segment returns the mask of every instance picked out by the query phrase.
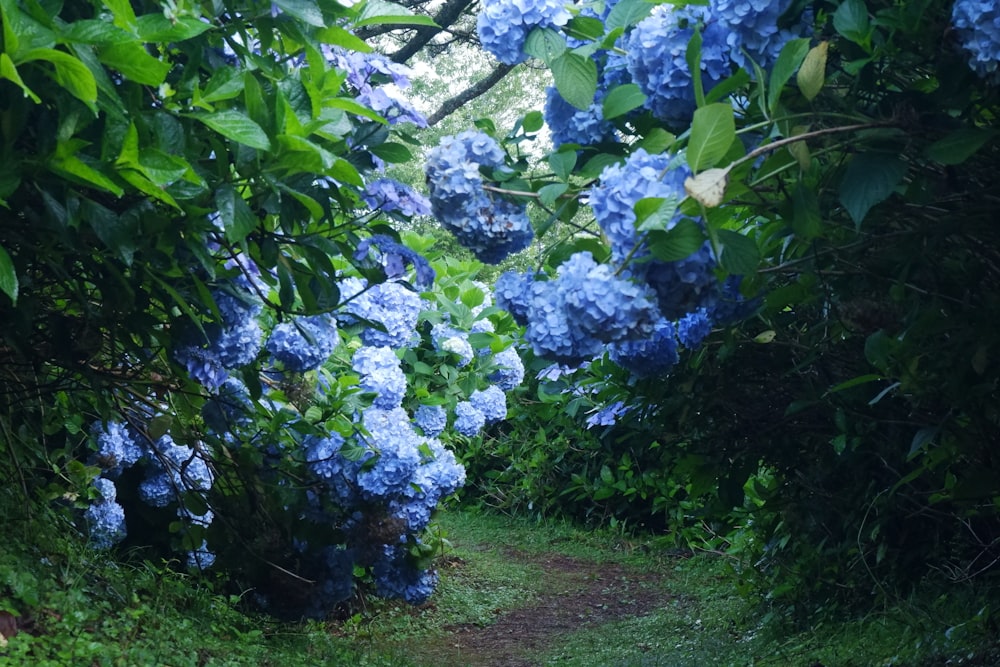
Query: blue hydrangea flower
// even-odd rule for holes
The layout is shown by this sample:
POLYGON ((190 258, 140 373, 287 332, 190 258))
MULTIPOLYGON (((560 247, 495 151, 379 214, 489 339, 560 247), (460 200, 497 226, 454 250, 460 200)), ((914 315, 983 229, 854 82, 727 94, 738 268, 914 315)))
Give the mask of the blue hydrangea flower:
POLYGON ((737 275, 730 275, 725 280, 716 294, 714 299, 704 299, 708 312, 709 318, 715 326, 727 326, 750 316, 761 304, 763 300, 761 295, 748 299, 739 291, 743 276, 737 275))
POLYGON ((418 569, 409 561, 407 549, 403 546, 385 545, 382 556, 374 565, 373 572, 378 595, 388 598, 401 598, 414 605, 424 604, 433 592, 438 582, 438 577, 435 571, 418 569))
POLYGON ((995 84, 1000 83, 1000 7, 993 0, 957 0, 953 6, 951 20, 962 47, 969 55, 969 66, 979 76, 995 84))
POLYGON ((595 426, 611 426, 617 423, 618 417, 628 412, 630 408, 625 405, 623 401, 617 401, 602 408, 590 416, 586 421, 587 429, 592 428, 595 426))
POLYGON ((492 54, 501 62, 511 65, 524 61, 528 57, 523 51, 524 43, 530 30, 535 26, 557 28, 566 24, 572 16, 565 8, 564 3, 559 0, 487 0, 477 19, 477 30, 483 48, 492 54))
POLYGON ((250 424, 250 411, 252 407, 248 390, 241 380, 235 377, 229 377, 218 390, 217 394, 211 397, 202 408, 202 415, 208 428, 217 434, 230 433, 250 424))
POLYGON ((429 153, 425 169, 433 213, 464 247, 468 248, 483 262, 495 264, 511 254, 524 249, 530 244, 533 234, 524 203, 517 203, 485 190, 480 168, 495 169, 504 165, 504 152, 491 137, 479 131, 467 131, 456 136, 446 137, 429 153))
POLYGON ((405 488, 421 461, 419 447, 422 440, 411 427, 407 414, 400 408, 385 410, 370 408, 364 411, 362 421, 365 429, 368 433, 367 440, 377 452, 374 464, 365 465, 357 475, 357 483, 363 494, 370 499, 384 498, 390 495, 399 493, 405 488))
POLYGON ((467 334, 456 329, 445 323, 439 323, 432 327, 431 336, 436 350, 457 356, 456 366, 460 368, 469 364, 475 356, 474 350, 468 340, 467 334))
MULTIPOLYGON (((367 327, 361 333, 362 342, 370 346, 386 346, 394 349, 398 349, 412 344, 416 331, 419 314, 424 308, 424 303, 420 296, 400 283, 390 281, 374 285, 351 296, 344 309, 344 314, 350 316, 345 322, 361 319, 380 324, 385 330, 367 327)), ((355 289, 356 283, 345 281, 347 289, 355 289)))
POLYGON ((367 205, 373 209, 385 212, 397 212, 408 218, 416 216, 425 216, 431 213, 430 201, 410 186, 390 178, 381 178, 366 184, 362 196, 367 205))
POLYGON ((656 292, 661 313, 667 318, 678 318, 701 307, 710 305, 717 297, 718 283, 715 273, 716 262, 710 245, 707 241, 700 249, 685 259, 672 262, 651 261, 644 265, 646 282, 656 292))
POLYGON ((447 425, 447 412, 443 405, 421 405, 417 409, 414 415, 414 422, 421 430, 426 437, 433 438, 443 432, 447 425))
POLYGON ((705 308, 699 308, 696 311, 689 313, 679 320, 677 324, 677 335, 682 344, 689 349, 697 349, 705 338, 711 333, 711 323, 705 308))
POLYGON ((544 108, 544 119, 550 130, 553 145, 556 149, 565 144, 578 144, 582 146, 594 145, 614 139, 615 129, 613 124, 603 118, 603 101, 599 95, 593 104, 586 110, 581 110, 566 102, 554 87, 550 86, 546 90, 546 100, 544 108))
POLYGON ((210 390, 215 391, 223 384, 228 377, 228 373, 218 355, 217 351, 189 345, 180 347, 174 350, 174 357, 180 364, 184 366, 189 376, 210 390))
POLYGON ((388 57, 374 52, 364 53, 322 45, 324 53, 334 66, 347 73, 347 83, 357 91, 357 101, 382 115, 391 124, 411 123, 419 127, 427 127, 426 118, 407 100, 397 95, 389 93, 382 84, 391 83, 399 90, 405 90, 410 87, 409 76, 412 70, 405 65, 391 61, 388 57))
MULTIPOLYGON (((634 207, 641 199, 652 198, 679 201, 685 197, 684 182, 692 173, 679 157, 666 154, 649 155, 644 149, 638 149, 621 164, 610 165, 603 170, 596 185, 590 191, 588 201, 601 228, 609 242, 614 260, 619 263, 628 257, 639 259, 649 254, 646 250, 634 251, 638 240, 634 207)), ((670 230, 682 217, 678 211, 665 227, 670 230)))
MULTIPOLYGON (((479 320, 474 321, 470 327, 470 333, 474 334, 477 333, 495 333, 495 327, 491 320, 484 318, 479 320)), ((477 350, 482 354, 483 350, 477 350)))
POLYGON ((486 421, 485 416, 468 401, 460 401, 455 408, 455 420, 453 426, 457 432, 468 437, 472 437, 478 434, 484 426, 486 421))
POLYGON ((386 411, 400 406, 406 390, 406 378, 401 368, 400 361, 391 348, 364 346, 356 351, 352 359, 352 368, 361 375, 360 387, 363 391, 375 393, 376 397, 371 405, 386 411))
POLYGON ((664 318, 658 321, 652 333, 644 339, 633 339, 611 344, 608 349, 611 360, 637 377, 646 377, 664 375, 679 361, 677 347, 676 330, 672 322, 664 318))
POLYGON ((140 498, 149 505, 156 507, 164 507, 176 499, 178 495, 188 491, 206 491, 210 489, 214 480, 214 476, 204 459, 193 448, 183 445, 176 445, 169 435, 164 435, 155 443, 156 455, 150 457, 150 467, 146 478, 140 483, 139 490, 140 498))
POLYGON ((416 275, 416 284, 420 287, 427 288, 433 283, 435 276, 435 271, 424 257, 415 251, 397 242, 387 235, 380 235, 376 234, 363 240, 357 246, 354 257, 356 261, 362 261, 375 253, 372 247, 377 248, 378 258, 390 280, 405 279, 407 266, 413 265, 416 275))
POLYGON ((292 321, 280 323, 273 329, 267 343, 267 349, 286 370, 297 372, 303 372, 316 369, 328 359, 339 342, 339 337, 334 319, 328 315, 316 315, 296 318, 292 321))
MULTIPOLYGON (((741 68, 751 65, 746 61, 745 52, 762 68, 769 69, 776 59, 784 45, 792 38, 800 36, 789 30, 782 30, 779 26, 779 19, 791 6, 793 0, 710 0, 709 12, 716 24, 725 31, 730 56, 741 68)), ((805 34, 804 26, 800 34, 805 34)))
POLYGON ((483 390, 476 390, 469 396, 469 402, 484 416, 486 423, 492 423, 505 419, 507 415, 507 410, 506 395, 501 389, 494 385, 492 385, 483 390))
POLYGON ((92 544, 96 549, 109 549, 124 539, 127 534, 123 507, 112 499, 95 502, 84 511, 84 517, 87 524, 92 544))
POLYGON ((337 500, 346 505, 356 502, 357 493, 355 488, 357 473, 363 463, 359 461, 350 461, 341 456, 340 451, 345 441, 341 435, 332 432, 323 437, 312 435, 307 437, 303 443, 306 464, 313 473, 327 482, 329 489, 337 500))
POLYGON ((134 465, 143 455, 143 450, 139 445, 134 434, 128 426, 120 422, 113 421, 105 423, 98 421, 91 425, 91 436, 96 439, 97 449, 91 458, 92 464, 100 467, 104 475, 113 479, 118 477, 122 471, 134 465))
POLYGON ((525 373, 524 365, 515 347, 511 346, 494 355, 493 362, 498 369, 489 375, 488 379, 503 391, 509 391, 520 385, 523 381, 525 373))
POLYGON ((216 555, 208 549, 207 541, 203 540, 201 546, 196 550, 189 551, 187 555, 187 568, 193 570, 205 570, 212 567, 216 559, 216 555))
POLYGON ((653 114, 674 129, 680 130, 689 125, 696 107, 693 81, 686 59, 687 47, 695 31, 702 25, 701 76, 705 93, 731 74, 730 47, 727 41, 730 35, 728 30, 714 20, 708 7, 696 5, 680 6, 660 5, 647 17, 637 24, 625 42, 625 48, 628 54, 628 68, 633 80, 647 97, 646 106, 653 114))
POLYGON ((535 281, 532 274, 507 271, 500 275, 494 286, 496 297, 497 306, 507 311, 519 325, 526 326, 529 320, 529 309, 531 292, 535 281))

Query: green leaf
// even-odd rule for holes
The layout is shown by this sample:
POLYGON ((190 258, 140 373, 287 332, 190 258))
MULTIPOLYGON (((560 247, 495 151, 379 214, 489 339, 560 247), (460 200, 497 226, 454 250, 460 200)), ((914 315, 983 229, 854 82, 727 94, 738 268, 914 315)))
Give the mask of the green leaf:
POLYGON ((855 377, 831 387, 824 395, 827 395, 839 392, 857 386, 877 381, 884 380, 883 376, 876 374, 867 374, 865 375, 855 377))
POLYGON ((190 16, 167 18, 162 12, 140 16, 136 21, 138 35, 141 41, 149 43, 180 42, 197 36, 211 29, 212 24, 190 16))
POLYGON ((367 53, 372 51, 372 47, 349 31, 339 26, 328 26, 315 33, 315 37, 319 42, 332 45, 341 46, 349 50, 360 52, 367 53))
POLYGON ((407 8, 385 0, 367 0, 362 8, 359 20, 353 24, 355 29, 369 25, 423 25, 433 27, 439 27, 429 16, 417 15, 407 8))
POLYGON ((699 108, 695 111, 687 151, 687 160, 692 171, 697 172, 702 169, 713 166, 727 153, 729 148, 736 139, 734 113, 732 106, 727 103, 716 103, 699 108))
POLYGON ((330 169, 326 171, 326 175, 339 181, 360 187, 364 187, 364 182, 362 178, 355 167, 345 160, 338 158, 330 169))
POLYGON ((927 157, 941 164, 948 165, 956 165, 964 162, 998 134, 997 130, 990 128, 964 128, 955 131, 930 145, 926 151, 927 157))
POLYGON ((3 246, 0 246, 0 290, 10 298, 14 305, 16 305, 19 286, 17 274, 11 258, 3 246))
POLYGON ((232 243, 238 243, 242 241, 254 230, 258 222, 256 217, 241 195, 229 184, 223 184, 215 192, 215 204, 223 224, 227 240, 232 243))
POLYGON ((602 104, 602 114, 605 119, 616 118, 642 106, 646 102, 646 97, 635 83, 629 83, 614 87, 609 91, 602 104))
POLYGON ((541 187, 538 191, 539 199, 543 205, 550 207, 554 206, 558 198, 568 190, 568 185, 565 183, 553 183, 541 187))
POLYGON ((118 71, 127 78, 137 83, 150 86, 159 86, 165 79, 170 69, 170 64, 152 57, 142 46, 134 42, 104 46, 98 49, 98 56, 102 63, 118 71))
POLYGON ((318 3, 313 0, 272 0, 275 5, 284 12, 300 20, 309 25, 321 28, 327 26, 318 3))
POLYGON ((768 83, 767 106, 768 110, 773 113, 783 91, 784 87, 799 68, 809 51, 810 40, 806 38, 792 39, 784 45, 772 69, 768 83))
POLYGON ((577 162, 578 156, 576 150, 568 150, 551 153, 548 157, 549 164, 556 176, 563 181, 568 181, 577 162))
POLYGON ((810 240, 818 236, 822 229, 822 219, 819 202, 815 191, 799 181, 792 192, 793 216, 792 221, 792 229, 797 236, 805 240, 810 240))
POLYGON ((388 142, 369 148, 370 152, 386 162, 391 163, 404 163, 413 159, 413 155, 405 145, 398 143, 388 142))
POLYGON ((539 111, 535 110, 527 113, 522 119, 521 124, 526 133, 531 133, 538 132, 544 125, 544 115, 539 111))
POLYGON ((270 150, 271 144, 269 139, 263 128, 241 112, 234 110, 224 110, 212 113, 195 113, 190 116, 227 138, 247 146, 261 150, 270 150))
POLYGON ((49 161, 49 168, 53 171, 78 182, 110 192, 118 196, 124 195, 124 190, 117 184, 98 170, 76 157, 75 153, 79 146, 72 141, 58 143, 54 157, 49 161))
POLYGON ((563 99, 578 109, 587 110, 593 104, 597 86, 597 70, 595 62, 591 59, 572 52, 566 52, 552 61, 551 68, 556 88, 563 99))
POLYGON ((16 67, 7 54, 8 53, 0 53, 0 79, 5 79, 9 80, 22 89, 24 96, 30 98, 37 104, 41 103, 41 99, 24 83, 19 74, 16 67))
POLYGON ((839 187, 839 199, 858 229, 870 208, 889 197, 906 174, 907 166, 898 156, 886 153, 868 152, 857 154, 847 166, 839 187))
POLYGON ((635 25, 644 18, 649 15, 655 5, 645 0, 622 0, 616 3, 609 13, 605 23, 605 28, 609 32, 619 28, 625 30, 635 25))
POLYGON ((562 34, 550 28, 535 27, 528 34, 523 48, 525 53, 542 61, 551 66, 554 60, 567 51, 567 43, 562 34))
POLYGON ((96 19, 74 21, 64 26, 61 31, 61 41, 88 44, 112 44, 132 41, 134 37, 119 27, 105 20, 96 19))
POLYGON ((744 275, 754 273, 759 265, 760 259, 759 251, 756 242, 750 237, 731 230, 721 229, 717 233, 721 248, 721 254, 720 263, 723 269, 729 273, 739 275, 744 275))
POLYGON ((203 102, 210 103, 236 98, 244 91, 245 79, 243 72, 235 68, 218 68, 206 84, 200 98, 203 102))
POLYGON ((33 49, 20 55, 18 59, 19 63, 40 60, 50 62, 55 68, 54 78, 57 83, 83 102, 96 113, 97 86, 95 78, 90 70, 83 62, 67 53, 53 49, 33 49))
POLYGON ((589 41, 593 41, 603 37, 605 29, 604 24, 600 19, 588 16, 579 15, 571 19, 567 27, 568 33, 575 38, 589 41))
POLYGON ((641 198, 633 207, 636 216, 635 225, 636 229, 641 232, 657 230, 667 232, 673 222, 680 201, 675 197, 665 198, 657 197, 641 198))
POLYGON ((653 231, 648 234, 647 244, 653 256, 661 260, 669 262, 685 259, 701 248, 705 240, 705 234, 700 225, 692 220, 686 218, 679 221, 669 231, 653 231))
POLYGON ((703 42, 703 38, 700 30, 695 29, 688 43, 685 54, 685 58, 692 80, 696 105, 698 107, 704 106, 706 102, 703 83, 701 73, 701 49, 703 42))
POLYGON ((808 52, 797 73, 797 84, 804 97, 810 101, 816 97, 825 83, 825 73, 829 43, 828 41, 823 41, 808 52))
POLYGON ((871 37, 871 26, 867 8, 863 0, 845 0, 833 14, 833 26, 840 35, 868 50, 871 37))
POLYGON ((110 9, 114 17, 114 25, 128 31, 132 30, 137 24, 137 19, 131 4, 130 0, 102 0, 104 5, 110 9))

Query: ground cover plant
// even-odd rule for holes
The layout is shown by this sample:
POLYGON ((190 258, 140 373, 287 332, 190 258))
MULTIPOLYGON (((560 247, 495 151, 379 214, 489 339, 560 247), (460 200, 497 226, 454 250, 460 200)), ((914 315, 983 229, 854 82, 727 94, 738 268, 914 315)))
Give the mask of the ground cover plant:
MULTIPOLYGON (((984 2, 817 1, 672 3, 488 0, 472 15, 471 4, 312 1, 54 2, 3 0, 0 70, 0 421, 6 482, 29 504, 62 515, 68 531, 113 558, 131 554, 214 584, 278 618, 350 618, 373 593, 421 606, 434 592, 441 535, 429 529, 436 506, 463 488, 465 500, 538 516, 559 512, 587 522, 669 535, 658 547, 709 549, 733 558, 731 586, 764 603, 769 621, 805 627, 933 590, 950 600, 974 581, 977 599, 951 627, 990 627, 1000 540, 997 442, 996 211, 997 9, 984 2), (429 122, 406 95, 413 55, 449 57, 451 35, 492 55, 497 78, 540 65, 552 73, 543 108, 485 118, 427 145, 419 138, 429 122), (472 255, 462 260, 426 228, 432 218, 472 255), (406 185, 385 174, 416 165, 423 175, 406 185), (483 284, 480 262, 514 267, 483 284)), ((6 614, 31 615, 32 599, 14 596, 6 614)))

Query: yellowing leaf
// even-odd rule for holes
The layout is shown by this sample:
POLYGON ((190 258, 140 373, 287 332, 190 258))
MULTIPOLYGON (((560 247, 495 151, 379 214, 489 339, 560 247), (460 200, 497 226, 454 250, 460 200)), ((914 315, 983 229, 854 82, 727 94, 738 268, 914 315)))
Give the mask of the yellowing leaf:
POLYGON ((806 99, 811 101, 821 90, 825 82, 825 71, 829 42, 823 41, 808 52, 797 73, 797 83, 801 92, 806 99))
POLYGON ((713 208, 718 206, 723 202, 730 169, 726 167, 709 169, 700 173, 694 177, 687 178, 684 183, 685 190, 689 196, 708 208, 713 208))

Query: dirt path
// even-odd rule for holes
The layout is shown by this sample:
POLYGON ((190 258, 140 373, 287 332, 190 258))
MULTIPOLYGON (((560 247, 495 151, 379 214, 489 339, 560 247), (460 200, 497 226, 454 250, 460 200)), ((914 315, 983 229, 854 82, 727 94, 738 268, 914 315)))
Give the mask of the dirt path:
MULTIPOLYGON (((510 558, 530 562, 542 569, 542 576, 548 583, 540 593, 525 606, 499 613, 495 622, 486 626, 467 624, 446 627, 449 634, 439 642, 429 664, 442 667, 533 667, 541 664, 535 656, 542 651, 550 648, 566 635, 589 625, 595 625, 646 614, 665 605, 670 598, 660 583, 661 576, 613 564, 597 564, 567 557, 559 554, 529 555, 511 551, 510 558)), ((456 558, 451 566, 462 567, 465 561, 456 558)))

